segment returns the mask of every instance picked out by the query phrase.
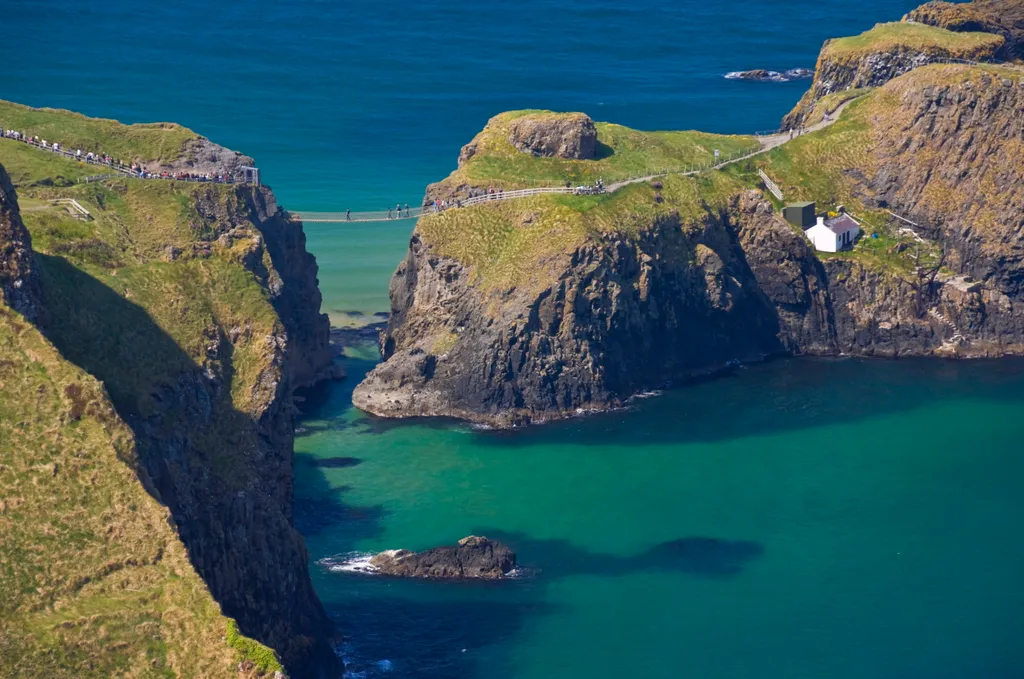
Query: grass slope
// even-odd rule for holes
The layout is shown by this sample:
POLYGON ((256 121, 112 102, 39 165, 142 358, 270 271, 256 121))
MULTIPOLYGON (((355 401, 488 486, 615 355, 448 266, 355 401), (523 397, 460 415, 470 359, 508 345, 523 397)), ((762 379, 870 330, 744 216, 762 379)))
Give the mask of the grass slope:
MULTIPOLYGON (((820 131, 800 137, 752 161, 729 168, 727 172, 738 180, 751 186, 758 186, 757 169, 763 169, 780 185, 788 202, 816 201, 819 211, 843 205, 866 220, 868 234, 877 232, 878 238, 862 238, 853 250, 830 255, 819 253, 821 257, 852 258, 872 267, 903 273, 913 272, 920 252, 922 265, 936 260, 940 253, 935 245, 920 245, 884 210, 873 209, 864 201, 863 178, 873 176, 879 167, 874 150, 878 144, 897 144, 906 138, 906 130, 912 125, 916 110, 904 107, 901 93, 970 82, 977 87, 984 87, 982 79, 990 76, 1021 82, 1024 76, 1020 70, 996 65, 969 66, 951 65, 929 65, 917 69, 863 96, 849 105, 838 122, 820 131)), ((951 188, 931 190, 927 198, 934 201, 938 209, 951 208, 955 201, 970 202, 970 198, 959 195, 951 188)), ((920 150, 915 160, 925 166, 932 160, 925 155, 930 151, 920 150)), ((980 216, 976 225, 984 227, 984 219, 980 216)), ((1018 143, 1007 139, 1007 145, 1018 143)))
MULTIPOLYGON (((199 214, 197 204, 231 213, 240 208, 239 188, 124 179, 98 184, 74 184, 82 165, 9 140, 0 140, 0 164, 8 168, 24 207, 22 217, 33 238, 48 316, 47 339, 9 310, 0 309, 0 658, 0 676, 79 677, 148 676, 209 677, 238 676, 240 659, 248 677, 281 668, 272 650, 244 637, 225 618, 192 568, 163 508, 147 495, 135 473, 135 441, 116 412, 144 418, 156 412, 160 395, 183 375, 203 371, 227 385, 210 405, 212 423, 191 435, 206 465, 230 487, 245 484, 256 445, 252 418, 273 396, 259 378, 277 360, 267 338, 282 331, 263 284, 241 264, 257 253, 258 233, 241 223, 231 237, 218 238, 210 219, 199 214), (73 197, 89 209, 95 220, 79 221, 47 201, 73 197)), ((159 425, 169 432, 182 425, 166 407, 159 425)))
POLYGON ((237 677, 240 652, 228 645, 229 624, 191 564, 171 525, 167 510, 150 497, 136 478, 135 444, 130 430, 117 416, 100 383, 69 362, 24 319, 4 307, 0 312, 0 539, 0 676, 93 679, 121 676, 146 677, 237 677))
POLYGON ((51 142, 57 141, 67 148, 81 148, 84 152, 89 151, 105 153, 126 161, 132 160, 168 162, 180 159, 185 154, 187 143, 199 137, 195 132, 176 124, 161 123, 125 125, 113 120, 87 117, 70 111, 47 108, 34 108, 11 102, 0 100, 0 127, 17 130, 32 135, 36 135, 51 142))

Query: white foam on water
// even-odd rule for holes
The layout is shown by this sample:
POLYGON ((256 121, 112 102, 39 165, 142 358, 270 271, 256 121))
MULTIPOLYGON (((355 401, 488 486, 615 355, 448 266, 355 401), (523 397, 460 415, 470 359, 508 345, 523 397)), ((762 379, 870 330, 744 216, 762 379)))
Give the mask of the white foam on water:
POLYGON ((370 559, 375 555, 374 553, 358 552, 354 552, 343 555, 323 558, 316 563, 321 566, 332 572, 346 572, 368 574, 376 573, 378 569, 370 563, 370 559))

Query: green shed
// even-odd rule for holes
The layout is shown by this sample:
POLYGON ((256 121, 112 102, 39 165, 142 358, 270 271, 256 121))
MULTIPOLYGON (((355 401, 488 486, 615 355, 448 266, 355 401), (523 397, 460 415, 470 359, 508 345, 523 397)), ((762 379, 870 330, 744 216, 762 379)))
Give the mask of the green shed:
POLYGON ((816 224, 815 206, 815 202, 801 202, 788 205, 783 209, 783 217, 790 223, 803 229, 810 228, 816 224))

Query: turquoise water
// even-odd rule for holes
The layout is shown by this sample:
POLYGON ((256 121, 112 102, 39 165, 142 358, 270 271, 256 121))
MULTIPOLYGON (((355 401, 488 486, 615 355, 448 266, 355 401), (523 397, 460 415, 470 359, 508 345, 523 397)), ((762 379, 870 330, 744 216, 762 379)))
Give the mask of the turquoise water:
POLYGON ((297 444, 297 520, 314 555, 432 547, 474 533, 505 539, 517 549, 521 564, 540 571, 516 581, 479 585, 403 582, 314 568, 315 583, 328 606, 346 621, 353 637, 346 650, 353 671, 384 677, 380 663, 400 677, 652 677, 907 678, 1020 677, 1024 671, 1024 591, 1020 586, 1024 545, 1017 537, 1022 516, 1024 363, 869 362, 800 360, 771 363, 647 399, 630 410, 511 434, 475 431, 463 425, 426 422, 399 426, 375 422, 350 409, 346 388, 331 391, 314 407, 297 444), (318 460, 339 457, 336 468, 315 466, 318 460))
MULTIPOLYGON (((295 516, 314 558, 399 547, 426 548, 480 532, 509 541, 531 574, 516 581, 486 584, 398 582, 310 567, 319 593, 345 633, 352 677, 692 677, 699 679, 1024 677, 1024 543, 1020 540, 1024 363, 779 361, 640 401, 635 409, 508 434, 480 432, 455 422, 379 423, 352 410, 350 394, 373 353, 363 346, 347 362, 352 378, 312 395, 297 447, 295 516)), ((255 157, 283 205, 293 209, 375 209, 418 200, 425 185, 451 171, 459 148, 497 111, 528 106, 578 111, 641 128, 692 128, 734 133, 772 128, 807 85, 725 82, 727 70, 811 66, 823 39, 898 18, 917 1, 662 3, 552 0, 474 5, 450 2, 335 3, 320 1, 227 3, 41 0, 2 7, 0 97, 133 121, 174 120, 255 157)), ((318 256, 325 308, 338 326, 366 321, 388 308, 387 280, 406 250, 411 221, 372 225, 307 225, 310 247, 318 256)))

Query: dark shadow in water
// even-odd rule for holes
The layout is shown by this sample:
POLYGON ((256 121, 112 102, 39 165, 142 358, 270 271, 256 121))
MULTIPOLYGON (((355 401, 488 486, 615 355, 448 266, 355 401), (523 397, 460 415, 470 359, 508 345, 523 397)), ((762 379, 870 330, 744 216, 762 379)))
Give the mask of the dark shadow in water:
MULTIPOLYGON (((493 446, 570 445, 634 447, 654 444, 720 441, 811 428, 826 424, 849 423, 906 412, 943 400, 971 398, 1024 401, 1024 360, 1011 358, 988 361, 954 361, 935 359, 823 359, 803 358, 777 360, 745 367, 730 375, 699 381, 636 401, 624 410, 588 416, 511 431, 477 431, 479 442, 493 446)), ((952 419, 946 424, 951 428, 963 426, 963 422, 952 419)))
POLYGON ((482 589, 474 596, 458 599, 437 599, 428 590, 438 583, 403 583, 400 596, 391 595, 372 585, 366 587, 374 593, 368 597, 361 597, 350 605, 328 605, 328 614, 359 633, 355 644, 341 646, 349 673, 365 672, 368 677, 386 676, 399 678, 434 679, 511 677, 510 669, 482 663, 481 651, 493 646, 504 644, 519 634, 525 622, 530 618, 552 614, 559 609, 549 604, 490 596, 482 589))
POLYGON ((346 553, 354 550, 360 540, 379 538, 384 532, 382 522, 386 514, 382 505, 359 506, 346 503, 342 497, 350 489, 345 486, 333 487, 322 470, 317 467, 303 473, 301 489, 296 492, 293 504, 293 517, 296 528, 305 536, 315 536, 326 530, 343 525, 348 544, 338 546, 335 553, 346 553))
POLYGON ((338 457, 318 458, 306 455, 298 455, 295 457, 303 459, 309 464, 316 467, 325 468, 346 468, 356 466, 362 462, 361 458, 351 457, 338 457))
POLYGON ((519 565, 530 570, 536 570, 540 580, 578 575, 619 576, 643 572, 677 572, 699 577, 718 578, 735 576, 741 573, 751 561, 763 555, 765 549, 761 543, 747 540, 730 540, 699 536, 685 537, 660 543, 636 555, 623 557, 618 555, 597 553, 575 545, 565 539, 538 539, 519 532, 509 532, 491 528, 479 528, 473 532, 505 543, 517 553, 519 565))
MULTIPOLYGON (((1024 358, 960 361, 922 358, 880 359, 783 358, 742 367, 727 373, 668 386, 665 391, 650 398, 639 398, 623 409, 507 431, 477 430, 474 435, 481 444, 510 447, 573 444, 613 446, 720 441, 816 427, 825 424, 856 422, 913 410, 941 400, 980 398, 1024 401, 1024 358)), ((351 393, 376 361, 345 359, 349 376, 344 382, 331 385, 329 402, 321 406, 307 402, 302 409, 308 417, 324 419, 303 422, 303 434, 347 426, 336 416, 352 408, 351 393)), ((471 426, 464 422, 443 418, 384 419, 368 416, 351 425, 368 434, 384 434, 401 427, 426 427, 436 429, 471 426)), ((961 423, 949 421, 950 428, 961 423)))

